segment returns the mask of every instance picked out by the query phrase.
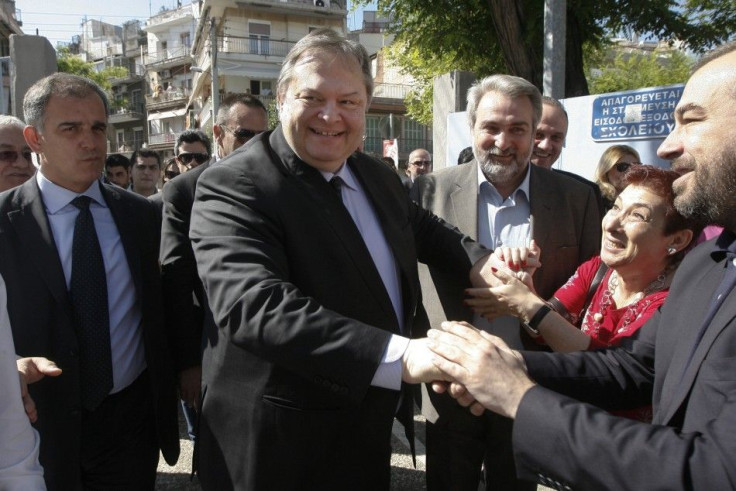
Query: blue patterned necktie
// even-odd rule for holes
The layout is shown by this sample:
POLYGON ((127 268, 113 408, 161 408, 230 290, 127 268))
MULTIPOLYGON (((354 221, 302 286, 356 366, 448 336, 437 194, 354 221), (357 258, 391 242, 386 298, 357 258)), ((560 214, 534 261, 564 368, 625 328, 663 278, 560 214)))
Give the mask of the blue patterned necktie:
POLYGON ((109 393, 113 386, 113 377, 107 290, 105 266, 92 215, 89 208, 91 200, 88 196, 78 196, 71 203, 80 210, 75 222, 72 251, 72 269, 70 290, 80 354, 80 370, 82 402, 84 409, 94 410, 109 393))

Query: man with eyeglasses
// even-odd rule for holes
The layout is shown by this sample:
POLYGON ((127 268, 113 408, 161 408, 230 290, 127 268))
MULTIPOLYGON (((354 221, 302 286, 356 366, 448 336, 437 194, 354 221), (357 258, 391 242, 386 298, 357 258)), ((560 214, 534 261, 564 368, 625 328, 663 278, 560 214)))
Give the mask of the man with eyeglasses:
POLYGON ((186 168, 191 170, 209 161, 212 155, 211 148, 211 142, 208 136, 200 130, 186 130, 179 135, 176 142, 174 150, 177 161, 186 168))
POLYGON ((161 162, 159 154, 155 151, 143 148, 135 151, 131 158, 131 168, 132 190, 139 195, 146 197, 150 197, 158 192, 157 186, 161 175, 161 162))
MULTIPOLYGON (((204 170, 212 164, 211 160, 171 180, 162 191, 164 204, 162 230, 161 261, 163 278, 166 319, 179 339, 177 347, 177 366, 182 407, 187 423, 190 439, 195 440, 194 423, 200 398, 202 337, 203 323, 208 320, 206 299, 197 271, 191 244, 188 237, 191 212, 197 180, 204 170)), ((268 129, 268 118, 266 109, 259 99, 247 94, 230 94, 221 101, 213 130, 220 159, 224 158, 259 133, 268 129)), ((178 158, 181 163, 190 158, 194 161, 196 155, 210 154, 210 140, 200 131, 184 132, 179 138, 178 158)))
POLYGON ((29 179, 36 172, 32 162, 32 151, 24 139, 23 132, 25 125, 20 119, 12 116, 0 116, 0 192, 19 186, 29 179))
POLYGON ((418 176, 431 173, 432 167, 431 155, 427 150, 419 148, 411 152, 407 164, 407 178, 401 180, 408 191, 409 190, 418 176))

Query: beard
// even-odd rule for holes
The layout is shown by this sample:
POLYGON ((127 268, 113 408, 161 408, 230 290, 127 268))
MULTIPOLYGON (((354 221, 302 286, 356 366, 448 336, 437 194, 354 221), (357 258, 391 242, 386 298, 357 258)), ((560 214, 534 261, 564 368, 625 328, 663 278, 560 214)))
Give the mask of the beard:
POLYGON ((495 185, 507 185, 513 183, 525 169, 531 153, 521 157, 516 153, 512 151, 503 151, 494 146, 487 150, 483 150, 474 144, 473 151, 475 157, 480 166, 482 172, 488 181, 495 185), (513 156, 511 163, 499 163, 493 157, 500 156, 504 157, 513 156))
POLYGON ((684 216, 696 220, 705 225, 719 225, 731 230, 736 230, 736 145, 722 154, 709 159, 705 162, 698 163, 690 156, 683 156, 673 161, 673 167, 680 165, 693 170, 686 182, 675 182, 672 187, 675 194, 674 205, 678 212, 684 216))

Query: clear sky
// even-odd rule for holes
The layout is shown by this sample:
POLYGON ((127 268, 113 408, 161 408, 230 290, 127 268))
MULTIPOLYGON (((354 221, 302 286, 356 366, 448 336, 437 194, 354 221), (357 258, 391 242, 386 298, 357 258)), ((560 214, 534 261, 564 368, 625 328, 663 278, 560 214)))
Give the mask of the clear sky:
MULTIPOLYGON (((172 8, 176 7, 176 0, 15 0, 24 33, 36 35, 36 28, 39 35, 47 37, 54 47, 59 42, 69 42, 73 36, 81 33, 80 27, 85 17, 89 19, 95 19, 115 25, 119 25, 131 19, 138 19, 143 20, 155 14, 163 7, 172 8)), ((362 12, 348 13, 348 28, 352 30, 360 27, 362 23, 362 12)), ((182 0, 185 5, 191 0, 182 0)), ((352 3, 348 0, 348 11, 352 3)))

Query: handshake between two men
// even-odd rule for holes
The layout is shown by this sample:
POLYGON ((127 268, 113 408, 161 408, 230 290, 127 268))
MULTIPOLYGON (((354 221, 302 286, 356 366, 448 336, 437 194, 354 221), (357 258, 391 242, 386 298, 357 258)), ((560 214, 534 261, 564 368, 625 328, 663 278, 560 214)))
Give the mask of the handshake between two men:
MULTIPOLYGON (((487 409, 513 419, 523 396, 535 383, 528 377, 524 360, 518 352, 510 349, 502 339, 477 329, 465 322, 445 321, 437 328, 430 329, 427 338, 411 340, 402 360, 403 381, 409 383, 431 383, 433 390, 438 393, 447 392, 475 415, 479 416, 487 409)), ((502 287, 512 281, 526 281, 540 264, 538 247, 533 243, 529 249, 522 249, 522 257, 518 257, 518 250, 514 250, 515 257, 510 259, 509 251, 498 250, 478 261, 471 271, 471 282, 475 288, 467 291, 477 299, 484 298, 484 302, 493 302, 493 288, 502 287)), ((496 311, 496 315, 508 313, 496 311)))

